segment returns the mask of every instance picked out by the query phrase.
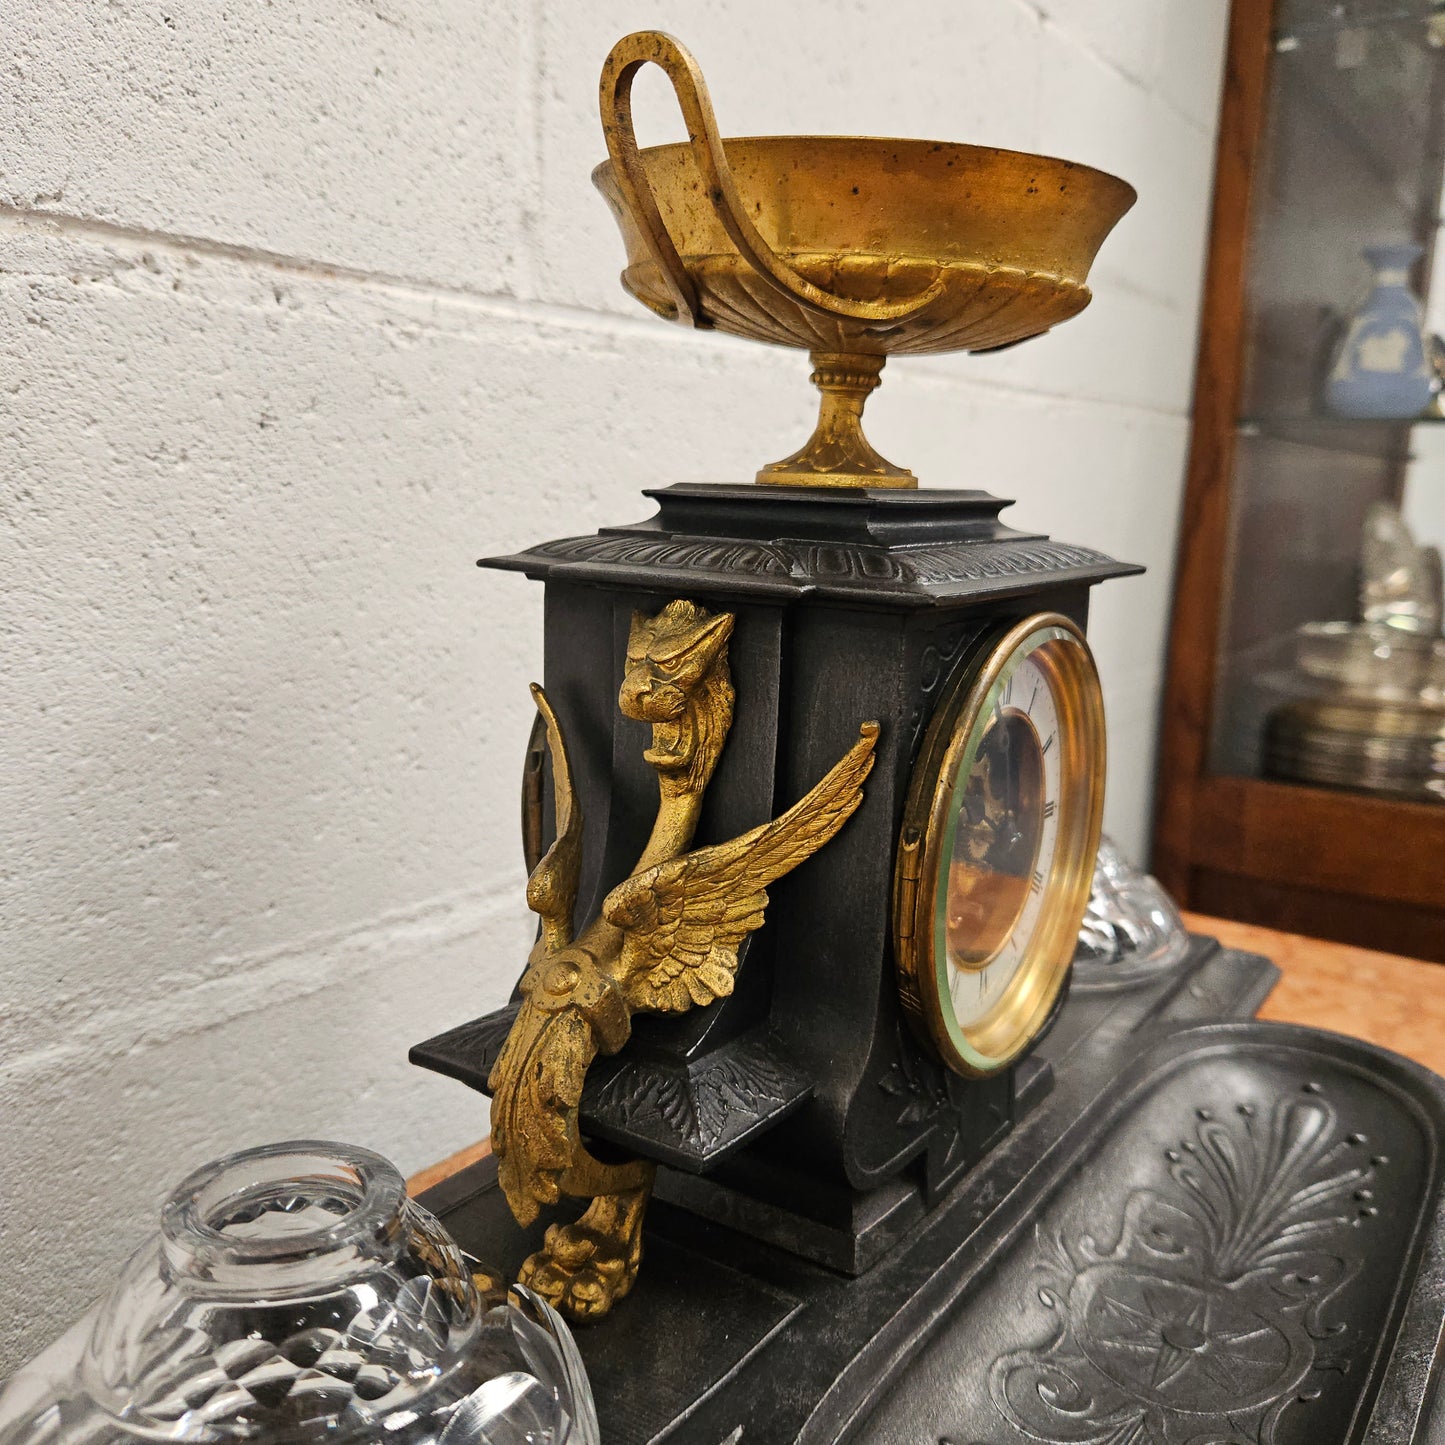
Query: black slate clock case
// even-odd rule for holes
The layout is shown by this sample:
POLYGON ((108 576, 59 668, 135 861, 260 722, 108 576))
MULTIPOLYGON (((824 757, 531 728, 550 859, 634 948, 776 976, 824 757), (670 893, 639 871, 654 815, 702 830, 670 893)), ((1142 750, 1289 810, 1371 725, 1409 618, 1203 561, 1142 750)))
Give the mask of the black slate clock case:
MULTIPOLYGON (((870 491, 681 485, 648 492, 660 509, 648 522, 550 543, 489 563, 545 582, 545 685, 566 730, 587 841, 576 917, 587 919, 638 858, 656 805, 656 777, 642 757, 646 731, 616 708, 631 615, 682 597, 737 615, 729 655, 737 697, 734 726, 706 799, 697 842, 725 840, 780 812, 825 773, 869 718, 883 725, 863 804, 832 844, 772 887, 766 925, 749 941, 733 996, 678 1018, 638 1017, 628 1045, 590 1070, 580 1112, 584 1134, 660 1161, 639 1284, 603 1323, 578 1328, 607 1442, 870 1439, 864 1418, 897 1383, 902 1363, 956 1318, 971 1274, 963 1261, 1010 1209, 1042 1207, 1046 1168, 1087 1133, 1107 1083, 1171 1028, 1251 1014, 1276 976, 1267 962, 1200 940, 1172 975, 1117 994, 1062 996, 1041 1048, 991 1080, 962 1080, 933 1060, 902 1018, 892 957, 890 904, 898 835, 913 767, 930 717, 985 638, 1032 612, 1058 611, 1084 627, 1090 586, 1140 568, 1001 524, 1002 501, 979 491, 870 491)), ((525 1233, 510 1219, 489 1160, 442 1186, 431 1201, 467 1248, 512 1271, 540 1241, 541 1223, 525 1233)), ((412 1059, 482 1090, 516 1010, 511 1006, 416 1046, 412 1059)), ((1048 1438, 1046 1417, 1004 1435, 1010 1404, 983 1389, 973 1430, 998 1428, 997 1438, 1048 1438)))
MULTIPOLYGON (((660 514, 644 525, 550 544, 494 562, 546 582, 545 685, 570 736, 587 837, 577 919, 594 917, 607 891, 629 872, 647 838, 657 786, 642 754, 644 730, 616 708, 631 615, 681 595, 736 615, 729 660, 738 697, 732 733, 705 803, 698 843, 721 841, 778 814, 825 773, 869 718, 883 726, 863 805, 829 848, 773 886, 766 925, 749 943, 733 996, 675 1019, 639 1017, 627 1048, 591 1069, 581 1117, 585 1132, 668 1165, 657 1195, 852 1275, 864 1271, 1009 1128, 1017 1108, 1046 1082, 1034 1071, 1007 1070, 989 1081, 962 1081, 929 1057, 901 1016, 892 958, 890 901, 899 830, 913 767, 932 712, 984 638, 1031 612, 1055 610, 1085 625, 1090 584, 1139 569, 1001 525, 1002 501, 977 492, 675 487, 653 492, 660 514)), ((505 1014, 417 1057, 480 1086, 511 1020, 505 1014)))

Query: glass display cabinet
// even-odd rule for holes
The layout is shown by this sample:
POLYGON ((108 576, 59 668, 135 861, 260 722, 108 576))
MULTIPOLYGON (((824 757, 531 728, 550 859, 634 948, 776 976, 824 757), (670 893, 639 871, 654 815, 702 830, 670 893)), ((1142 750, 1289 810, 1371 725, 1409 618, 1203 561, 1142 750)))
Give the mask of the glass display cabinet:
POLYGON ((1445 312, 1445 248, 1436 248, 1445 162, 1445 0, 1234 0, 1221 118, 1212 227, 1164 711, 1153 870, 1186 907, 1445 962, 1445 640, 1441 640, 1439 544, 1445 543, 1445 421, 1440 400, 1445 312))

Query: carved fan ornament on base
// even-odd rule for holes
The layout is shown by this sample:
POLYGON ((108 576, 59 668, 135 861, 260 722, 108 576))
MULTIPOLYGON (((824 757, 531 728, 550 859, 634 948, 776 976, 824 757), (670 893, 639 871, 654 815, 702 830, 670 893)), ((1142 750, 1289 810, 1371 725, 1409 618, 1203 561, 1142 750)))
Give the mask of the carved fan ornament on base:
POLYGON ((1311 1373, 1347 1370, 1351 1356, 1372 1342, 1347 1339, 1342 1321, 1330 1318, 1329 1304, 1360 1264, 1347 1232, 1372 1221, 1374 1160, 1360 1138, 1341 1135, 1332 1106, 1310 1094, 1278 1100, 1265 1118, 1248 1102, 1221 1118, 1202 1108, 1194 1131, 1166 1153, 1167 1186, 1136 1190, 1109 1235, 1040 1235, 1039 1300, 1057 1316, 1052 1338, 998 1358, 990 1373, 990 1390, 1001 1414, 1032 1437, 1101 1445, 1118 1440, 1187 1445, 1204 1440, 1241 1445, 1270 1445, 1280 1416, 1294 1403, 1312 1400, 1311 1373), (1217 1432, 1224 1416, 1230 1433, 1217 1432))

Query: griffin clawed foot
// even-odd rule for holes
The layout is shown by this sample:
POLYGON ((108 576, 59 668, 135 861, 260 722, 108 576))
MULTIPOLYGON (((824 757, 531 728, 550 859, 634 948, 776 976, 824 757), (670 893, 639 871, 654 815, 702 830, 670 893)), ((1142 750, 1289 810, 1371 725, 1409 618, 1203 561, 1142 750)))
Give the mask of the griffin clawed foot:
POLYGON ((627 1295, 637 1276, 642 1254, 642 1222, 651 1190, 653 1168, 649 1165, 647 1182, 632 1190, 595 1196, 579 1220, 572 1224, 548 1226, 543 1248, 528 1258, 522 1267, 518 1280, 540 1294, 555 1308, 575 1320, 599 1318, 609 1312, 613 1304, 627 1295))
POLYGON ((599 916, 573 937, 573 914, 581 862, 582 822, 561 727, 541 687, 533 686, 552 762, 556 836, 527 883, 528 904, 541 920, 539 936, 519 986, 521 1006, 492 1074, 492 1138, 500 1185, 518 1222, 525 1225, 564 1194, 592 1201, 576 1224, 550 1226, 543 1247, 523 1266, 522 1279, 575 1321, 601 1317, 630 1290, 641 1260, 641 1224, 655 1171, 650 1161, 604 1164, 590 1153, 579 1132, 578 1111, 587 1067, 598 1053, 613 1054, 627 1042, 634 1012, 680 1012, 732 993, 742 942, 764 921, 768 886, 829 842, 862 801, 862 784, 872 766, 879 725, 864 722, 857 742, 817 785, 781 816, 722 844, 688 852, 703 800, 731 725, 734 699, 726 652, 735 619, 679 599, 652 617, 634 613, 619 704, 625 716, 652 724, 652 744, 643 754, 659 775, 659 808, 651 834, 633 873, 607 895, 599 916))

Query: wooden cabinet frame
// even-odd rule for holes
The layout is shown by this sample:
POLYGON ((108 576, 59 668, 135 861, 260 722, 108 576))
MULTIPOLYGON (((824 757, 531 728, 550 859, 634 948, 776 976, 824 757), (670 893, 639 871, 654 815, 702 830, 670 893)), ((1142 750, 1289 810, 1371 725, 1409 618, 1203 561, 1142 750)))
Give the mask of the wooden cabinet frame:
POLYGON ((1217 150, 1215 187, 1162 721, 1152 870, 1182 905, 1248 921, 1445 962, 1445 806, 1393 801, 1360 794, 1209 773, 1208 748, 1215 695, 1236 438, 1243 380, 1246 290, 1252 195, 1260 162, 1272 53, 1272 0, 1236 0, 1232 7, 1217 150))

